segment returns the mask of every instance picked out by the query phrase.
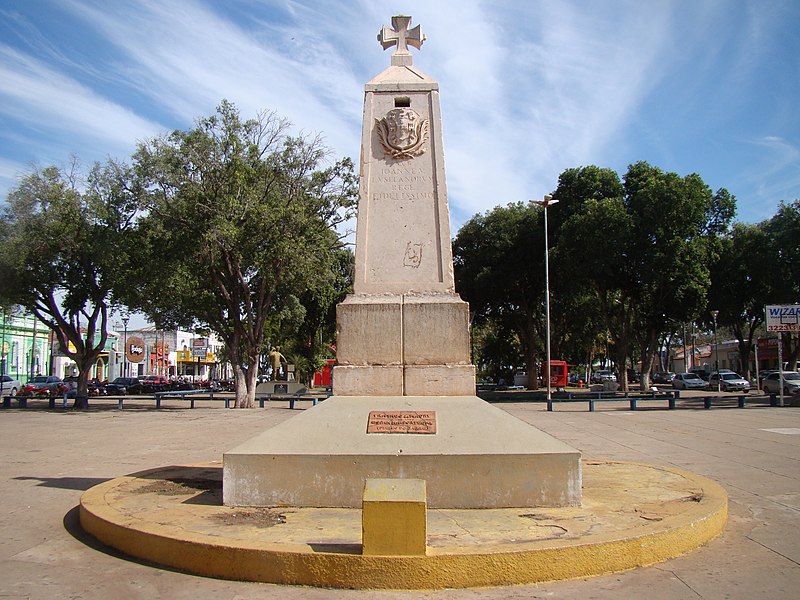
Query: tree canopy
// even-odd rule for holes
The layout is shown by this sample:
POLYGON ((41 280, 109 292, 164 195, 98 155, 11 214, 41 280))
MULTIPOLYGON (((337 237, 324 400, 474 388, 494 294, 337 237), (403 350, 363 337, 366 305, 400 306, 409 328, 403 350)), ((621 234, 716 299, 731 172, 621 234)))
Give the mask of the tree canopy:
POLYGON ((54 332, 61 352, 75 361, 78 369, 77 407, 87 395, 90 370, 103 350, 107 339, 109 311, 114 300, 113 291, 121 275, 112 249, 125 247, 132 233, 137 204, 137 190, 131 186, 131 176, 127 168, 111 160, 104 165, 94 164, 84 182, 75 162, 68 171, 52 166, 31 173, 23 178, 19 186, 10 193, 2 214, 0 230, 0 277, 2 293, 7 301, 24 307, 54 332))
POLYGON ((137 285, 126 289, 126 302, 164 324, 200 325, 214 331, 225 343, 236 380, 237 407, 252 407, 260 357, 271 321, 280 320, 285 328, 287 314, 296 321, 304 321, 307 311, 297 298, 304 297, 307 305, 326 310, 336 279, 337 250, 342 246, 335 227, 350 217, 357 190, 352 162, 346 158, 325 167, 328 152, 319 138, 288 136, 289 123, 267 112, 253 119, 241 120, 235 106, 223 101, 216 114, 199 120, 193 130, 175 132, 140 144, 133 161, 138 183, 146 191, 142 206, 146 213, 139 224, 139 242, 129 265, 137 285))
MULTIPOLYGON (((631 165, 622 180, 614 171, 593 166, 565 170, 553 195, 559 202, 548 209, 551 249, 551 314, 554 356, 581 363, 603 337, 607 339, 625 385, 626 368, 631 356, 638 354, 646 375, 657 353, 662 335, 676 323, 693 319, 705 306, 711 266, 719 254, 719 237, 727 231, 735 211, 735 199, 723 188, 714 194, 696 173, 681 177, 641 162, 631 165)), ((510 205, 473 218, 460 230, 454 242, 457 284, 460 292, 479 315, 503 316, 505 325, 511 324, 527 351, 525 361, 530 374, 541 353, 544 324, 543 223, 539 206, 510 205)))

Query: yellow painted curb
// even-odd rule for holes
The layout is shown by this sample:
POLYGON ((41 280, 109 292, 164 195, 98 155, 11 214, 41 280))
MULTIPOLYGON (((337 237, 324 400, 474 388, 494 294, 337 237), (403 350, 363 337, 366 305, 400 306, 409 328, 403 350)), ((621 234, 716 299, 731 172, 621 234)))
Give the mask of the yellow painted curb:
MULTIPOLYGON (((81 497, 80 522, 85 530, 102 542, 131 556, 200 575, 227 579, 338 588, 371 589, 434 589, 513 585, 598 575, 652 564, 689 552, 721 533, 727 520, 727 495, 723 488, 708 478, 677 469, 629 463, 584 461, 585 465, 622 465, 635 475, 640 468, 644 479, 649 473, 658 472, 682 478, 702 493, 681 504, 678 514, 668 514, 625 530, 582 535, 576 539, 551 539, 499 546, 488 544, 442 548, 429 546, 426 556, 363 556, 358 548, 344 546, 337 550, 315 548, 312 544, 279 544, 261 541, 257 534, 246 542, 225 538, 224 529, 193 531, 178 526, 180 508, 173 508, 157 519, 143 518, 134 511, 120 509, 117 499, 124 496, 126 487, 144 475, 140 474, 112 480, 91 488, 81 497)), ((158 470, 148 471, 147 478, 153 478, 158 470)))

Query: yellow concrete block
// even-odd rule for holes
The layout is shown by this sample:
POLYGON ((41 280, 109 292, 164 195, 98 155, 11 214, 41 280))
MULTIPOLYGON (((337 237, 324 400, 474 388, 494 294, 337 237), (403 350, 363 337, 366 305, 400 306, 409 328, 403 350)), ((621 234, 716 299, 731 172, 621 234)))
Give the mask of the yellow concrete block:
POLYGON ((367 479, 365 484, 362 508, 362 554, 371 556, 414 555, 426 555, 427 515, 426 482, 421 479, 367 479))

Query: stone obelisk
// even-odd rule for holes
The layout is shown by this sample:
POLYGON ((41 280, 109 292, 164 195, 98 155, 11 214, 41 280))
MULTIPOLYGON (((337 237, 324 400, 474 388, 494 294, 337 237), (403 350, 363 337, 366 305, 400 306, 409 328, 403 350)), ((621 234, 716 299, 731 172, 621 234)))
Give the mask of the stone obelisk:
POLYGON ((425 39, 418 25, 409 30, 410 17, 398 16, 392 19, 393 28, 384 27, 377 38, 384 48, 396 47, 389 67, 366 84, 365 93, 355 265, 354 292, 337 308, 337 365, 334 369, 333 386, 336 396, 457 396, 474 394, 475 376, 470 360, 467 304, 455 295, 438 83, 414 66, 408 46, 419 48, 425 39))
POLYGON ((418 26, 409 30, 410 17, 393 17, 393 28, 384 27, 377 38, 385 49, 396 45, 390 67, 366 84, 364 109, 354 291, 337 309, 337 365, 334 370, 333 397, 223 454, 223 500, 226 505, 271 506, 360 507, 366 479, 407 478, 425 480, 429 508, 475 508, 565 506, 581 504, 580 452, 475 396, 474 370, 469 359, 468 306, 454 292, 438 84, 414 66, 407 46, 419 47, 425 39, 418 26))

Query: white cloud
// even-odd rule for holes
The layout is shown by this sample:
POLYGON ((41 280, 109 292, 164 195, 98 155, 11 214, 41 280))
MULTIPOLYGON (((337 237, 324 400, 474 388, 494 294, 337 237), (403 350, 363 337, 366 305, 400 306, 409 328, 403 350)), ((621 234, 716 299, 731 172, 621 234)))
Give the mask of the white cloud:
MULTIPOLYGON (((696 146, 731 148, 730 139, 748 140, 769 135, 766 127, 734 132, 748 103, 742 101, 764 62, 787 54, 785 38, 770 39, 790 9, 777 7, 759 14, 749 6, 732 10, 727 2, 677 3, 616 0, 608 3, 581 3, 563 0, 508 0, 503 2, 422 0, 309 0, 234 1, 72 0, 58 5, 77 20, 77 29, 90 43, 70 47, 71 39, 51 38, 39 30, 34 16, 27 24, 22 45, 37 57, 0 45, 0 117, 27 126, 28 145, 18 143, 11 130, 0 135, 14 149, 26 147, 39 159, 46 139, 52 153, 68 146, 79 154, 107 144, 109 154, 131 149, 134 141, 168 128, 191 126, 192 119, 211 113, 222 97, 233 101, 246 117, 270 108, 309 132, 321 131, 337 154, 358 158, 364 83, 388 66, 390 51, 382 51, 376 40, 377 30, 399 11, 412 16, 429 38, 420 51, 412 50, 415 64, 440 83, 450 202, 457 222, 502 203, 540 197, 553 189, 563 169, 588 164, 621 168, 634 160, 647 159, 666 169, 710 170, 728 187, 725 159, 703 156, 696 146), (738 92, 723 103, 708 95, 719 87, 724 98, 727 84, 738 92)), ((791 99, 796 86, 788 76, 783 82, 785 109, 771 111, 771 128, 790 146, 797 131, 791 99)), ((756 169, 745 183, 752 191, 760 184, 766 198, 781 184, 789 195, 798 188, 790 173, 797 163, 791 161, 765 184, 767 170, 756 169)), ((777 168, 775 161, 792 155, 761 147, 751 164, 777 168)))
POLYGON ((338 54, 323 39, 320 43, 310 42, 302 27, 293 32, 273 28, 268 38, 258 38, 226 18, 197 3, 158 3, 145 1, 136 5, 124 4, 94 8, 81 5, 78 12, 124 54, 130 86, 145 93, 158 105, 182 121, 210 113, 223 97, 233 101, 246 116, 263 109, 275 110, 306 129, 325 132, 327 138, 341 144, 345 138, 353 138, 348 147, 357 149, 359 118, 361 110, 357 105, 362 83, 352 76, 344 57, 338 54))
POLYGON ((128 109, 106 99, 80 83, 50 68, 46 65, 7 46, 0 44, 0 96, 4 99, 0 106, 0 113, 18 122, 25 122, 27 126, 34 127, 46 122, 48 127, 76 136, 100 138, 116 146, 130 145, 132 140, 152 134, 159 129, 158 125, 138 116, 128 109))

